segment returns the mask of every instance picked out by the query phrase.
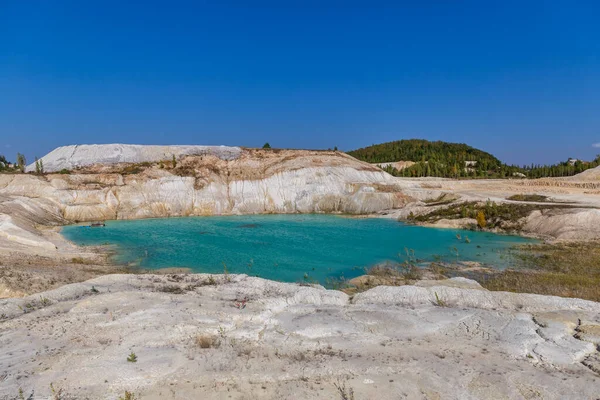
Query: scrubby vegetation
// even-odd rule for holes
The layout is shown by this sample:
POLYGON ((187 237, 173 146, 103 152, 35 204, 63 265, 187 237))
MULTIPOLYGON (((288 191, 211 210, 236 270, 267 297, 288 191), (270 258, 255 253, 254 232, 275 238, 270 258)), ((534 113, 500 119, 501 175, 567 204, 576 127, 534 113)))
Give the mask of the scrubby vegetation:
POLYGON ((8 169, 7 168, 7 167, 9 163, 5 157, 4 155, 0 155, 0 170, 8 169))
POLYGON ((19 168, 15 166, 8 161, 4 155, 0 154, 0 172, 6 172, 10 173, 11 172, 15 172, 19 171, 19 168))
POLYGON ((540 208, 540 206, 532 204, 498 203, 488 201, 485 203, 469 202, 454 204, 447 207, 437 209, 429 213, 412 217, 413 222, 430 223, 436 222, 442 219, 450 219, 471 218, 476 220, 479 228, 502 228, 519 229, 519 224, 522 218, 527 217, 531 212, 540 208))
POLYGON ((398 263, 389 262, 384 264, 379 264, 370 268, 366 271, 368 275, 383 277, 400 278, 405 281, 419 280, 422 276, 422 270, 417 266, 418 262, 414 250, 406 248, 404 250, 405 255, 399 254, 398 257, 404 260, 398 263))
POLYGON ((523 246, 520 250, 514 254, 514 267, 508 270, 479 279, 482 286, 490 290, 533 293, 566 297, 573 297, 596 301, 600 301, 600 242, 580 242, 575 243, 541 244, 523 246))
POLYGON ((124 175, 133 175, 138 174, 142 172, 146 169, 151 167, 153 164, 149 162, 143 162, 139 163, 135 163, 129 164, 125 166, 119 171, 118 172, 124 175))
POLYGON ((533 194, 518 194, 510 196, 506 199, 510 200, 517 201, 540 202, 546 202, 548 201, 548 197, 543 195, 533 194))
POLYGON ((418 139, 410 139, 378 144, 352 151, 347 153, 360 160, 372 163, 378 163, 402 161, 412 161, 417 163, 400 171, 391 166, 383 168, 393 176, 412 177, 480 178, 504 178, 521 177, 534 178, 571 176, 600 165, 600 156, 590 162, 586 162, 579 160, 570 160, 553 165, 538 165, 518 166, 505 164, 491 154, 464 144, 443 142, 439 141, 434 142, 418 139))

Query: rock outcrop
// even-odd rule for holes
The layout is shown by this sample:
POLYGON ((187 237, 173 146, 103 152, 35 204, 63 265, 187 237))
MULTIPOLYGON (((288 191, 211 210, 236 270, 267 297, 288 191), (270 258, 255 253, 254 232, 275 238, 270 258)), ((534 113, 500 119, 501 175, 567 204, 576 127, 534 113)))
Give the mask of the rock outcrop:
POLYGON ((21 388, 25 398, 34 391, 36 398, 50 398, 53 391, 61 391, 62 398, 118 398, 128 391, 143 399, 235 398, 240 399, 300 399, 345 398, 352 392, 357 399, 439 398, 452 399, 512 399, 533 398, 556 399, 592 399, 600 393, 598 338, 600 330, 600 305, 589 301, 448 287, 442 284, 431 287, 378 287, 350 298, 342 292, 275 282, 239 275, 110 275, 21 299, 0 300, 0 399, 16 398, 21 388))
POLYGON ((523 227, 525 231, 557 238, 579 240, 595 240, 600 239, 600 209, 588 209, 574 208, 572 209, 534 211, 525 219, 525 223, 523 227))

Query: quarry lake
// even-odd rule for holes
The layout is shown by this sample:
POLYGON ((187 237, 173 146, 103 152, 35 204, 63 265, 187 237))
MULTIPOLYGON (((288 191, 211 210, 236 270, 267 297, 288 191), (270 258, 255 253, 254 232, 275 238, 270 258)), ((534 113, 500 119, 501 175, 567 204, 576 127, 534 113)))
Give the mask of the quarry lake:
POLYGON ((430 228, 408 225, 389 219, 365 218, 357 219, 331 215, 253 215, 249 216, 222 216, 113 221, 108 221, 104 227, 65 226, 61 232, 66 238, 79 245, 111 245, 116 250, 112 262, 152 269, 175 267, 188 267, 195 272, 212 273, 223 273, 225 265, 229 273, 241 273, 276 280, 291 282, 310 280, 326 283, 327 278, 351 278, 365 274, 365 268, 384 262, 402 262, 406 260, 406 249, 412 250, 421 264, 433 261, 474 261, 500 268, 506 268, 510 262, 509 249, 515 245, 533 241, 525 238, 462 230, 430 228))

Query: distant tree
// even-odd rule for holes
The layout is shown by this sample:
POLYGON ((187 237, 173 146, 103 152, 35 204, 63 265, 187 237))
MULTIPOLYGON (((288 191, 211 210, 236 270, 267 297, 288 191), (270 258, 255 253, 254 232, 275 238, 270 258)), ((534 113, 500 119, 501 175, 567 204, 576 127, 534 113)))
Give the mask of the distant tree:
POLYGON ((35 158, 35 164, 36 174, 40 174, 41 172, 40 163, 38 158, 36 156, 35 158))
POLYGON ((24 155, 20 153, 17 153, 17 163, 20 170, 23 174, 25 171, 26 163, 26 159, 24 155))
POLYGON ((476 218, 478 226, 483 229, 484 228, 486 227, 487 223, 486 219, 485 214, 482 209, 477 212, 476 218))
POLYGON ((271 147, 269 143, 267 141, 263 146, 262 148, 265 149, 271 149, 271 147))
POLYGON ((44 169, 43 160, 41 159, 39 160, 40 170, 41 174, 44 174, 44 169))
POLYGON ((175 168, 176 168, 177 164, 177 161, 175 155, 173 155, 172 158, 172 167, 175 168))
POLYGON ((334 146, 334 151, 338 151, 338 147, 336 146, 334 146))

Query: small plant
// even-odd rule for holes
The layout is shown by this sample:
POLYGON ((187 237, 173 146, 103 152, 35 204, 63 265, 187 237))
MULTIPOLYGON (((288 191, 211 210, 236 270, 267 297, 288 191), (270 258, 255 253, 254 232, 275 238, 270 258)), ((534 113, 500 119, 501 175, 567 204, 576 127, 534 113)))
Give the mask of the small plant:
POLYGON ((406 258, 400 265, 400 273, 403 278, 408 281, 411 280, 420 280, 422 273, 421 269, 417 265, 417 259, 415 255, 414 249, 409 249, 406 247, 403 249, 405 250, 406 258))
POLYGON ((32 391, 30 395, 26 397, 22 388, 19 388, 18 393, 17 399, 20 400, 34 400, 34 391, 32 391))
POLYGON ((57 173, 62 174, 70 174, 71 172, 67 169, 64 168, 62 169, 57 173))
POLYGON ((438 306, 439 307, 447 307, 447 303, 438 296, 437 292, 435 292, 435 300, 434 305, 438 306))
POLYGON ((173 155, 172 158, 172 168, 176 168, 177 164, 177 161, 175 155, 173 155))
POLYGON ((465 240, 464 240, 466 244, 467 242, 467 244, 471 243, 471 241, 468 236, 465 236, 465 240))
POLYGON ((221 338, 225 338, 226 336, 226 331, 224 327, 220 326, 219 325, 218 330, 219 335, 221 338))
POLYGON ((18 167, 21 173, 23 173, 25 172, 26 164, 26 157, 22 154, 21 153, 17 153, 17 161, 18 167))
POLYGON ((40 304, 43 306, 47 306, 51 304, 51 302, 48 298, 42 297, 40 299, 40 304))
POLYGON ((137 358, 136 354, 132 351, 128 357, 127 356, 127 361, 130 362, 134 363, 137 362, 137 358))
POLYGON ((456 257, 456 261, 458 264, 459 258, 459 251, 457 247, 453 247, 452 246, 451 251, 454 255, 456 257))
POLYGON ((208 284, 211 285, 216 285, 216 281, 214 277, 215 276, 210 275, 208 279, 208 284))
POLYGON ((347 387, 345 382, 341 382, 339 381, 333 385, 337 388, 337 390, 341 400, 354 400, 354 392, 353 388, 349 387, 347 387))
POLYGON ((95 294, 99 293, 99 291, 94 287, 96 286, 92 286, 91 290, 90 291, 95 294))
POLYGON ((50 387, 52 394, 52 399, 55 400, 62 400, 63 398, 63 388, 55 389, 53 383, 50 383, 50 387))
POLYGON ((262 148, 265 149, 271 149, 271 147, 269 143, 267 141, 263 146, 262 148))
POLYGON ((119 397, 119 400, 134 400, 138 399, 133 392, 125 391, 124 395, 119 397))

